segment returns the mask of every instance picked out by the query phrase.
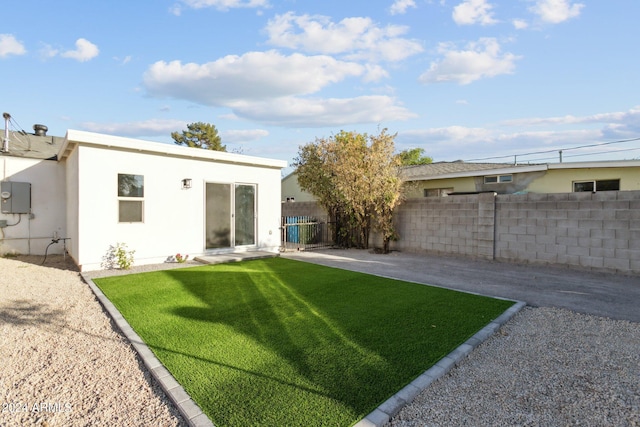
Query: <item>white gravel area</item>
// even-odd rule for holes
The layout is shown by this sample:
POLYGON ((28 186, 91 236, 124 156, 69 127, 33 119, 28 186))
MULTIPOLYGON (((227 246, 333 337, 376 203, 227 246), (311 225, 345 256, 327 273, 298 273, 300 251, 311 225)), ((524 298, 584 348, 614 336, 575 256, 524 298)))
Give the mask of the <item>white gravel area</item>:
POLYGON ((526 307, 490 338, 479 346, 453 370, 426 389, 409 405, 403 408, 388 424, 393 427, 436 426, 640 426, 640 324, 575 313, 566 309, 526 307))
MULTIPOLYGON (((17 259, 0 259, 0 426, 80 426, 99 425, 122 426, 181 426, 186 424, 126 341, 116 329, 72 264, 61 257, 49 257, 46 266, 41 266, 42 257, 21 257, 17 259)), ((478 347, 454 369, 429 387, 387 424, 395 427, 420 426, 640 426, 640 324, 575 313, 564 309, 527 307, 515 316, 493 336, 478 347)), ((188 265, 159 265, 134 269, 140 271, 188 265)))
POLYGON ((69 262, 65 263, 61 256, 50 256, 42 267, 42 257, 0 258, 0 422, 1 426, 148 426, 181 426, 186 424, 164 393, 146 370, 134 350, 112 324, 93 294, 69 262))

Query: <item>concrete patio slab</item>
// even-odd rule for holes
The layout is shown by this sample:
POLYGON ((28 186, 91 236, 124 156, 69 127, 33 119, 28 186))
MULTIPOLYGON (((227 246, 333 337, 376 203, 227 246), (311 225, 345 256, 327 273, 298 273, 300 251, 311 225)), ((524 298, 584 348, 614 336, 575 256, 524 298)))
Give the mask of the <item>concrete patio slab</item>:
POLYGON ((250 252, 243 252, 223 254, 218 254, 202 256, 198 256, 193 260, 205 264, 216 264, 242 261, 260 259, 275 257, 279 256, 279 253, 268 252, 264 251, 254 251, 250 252))

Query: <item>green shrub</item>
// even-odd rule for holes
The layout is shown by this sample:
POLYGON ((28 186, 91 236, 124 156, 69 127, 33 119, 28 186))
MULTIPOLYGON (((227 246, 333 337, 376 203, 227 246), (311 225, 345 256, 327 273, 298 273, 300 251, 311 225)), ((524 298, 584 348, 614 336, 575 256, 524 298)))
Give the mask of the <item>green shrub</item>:
POLYGON ((125 270, 130 269, 134 261, 134 256, 135 250, 128 250, 126 243, 118 243, 110 246, 107 252, 103 257, 103 260, 101 266, 105 269, 112 269, 119 268, 125 270))

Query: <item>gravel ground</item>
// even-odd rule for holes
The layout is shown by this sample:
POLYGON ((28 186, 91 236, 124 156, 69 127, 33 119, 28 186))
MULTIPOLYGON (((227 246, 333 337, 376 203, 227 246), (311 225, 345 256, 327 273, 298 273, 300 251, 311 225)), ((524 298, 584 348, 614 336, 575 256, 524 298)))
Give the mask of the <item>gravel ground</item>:
POLYGON ((152 377, 148 373, 132 348, 114 327, 93 294, 70 263, 65 263, 61 256, 49 256, 45 266, 40 266, 43 257, 21 257, 17 259, 0 259, 0 382, 0 426, 87 426, 91 425, 128 426, 176 426, 187 425, 152 377))
MULTIPOLYGON (((182 426, 184 421, 144 367, 131 347, 114 328, 108 317, 72 265, 57 257, 47 259, 47 266, 40 266, 41 257, 21 257, 17 259, 0 259, 0 382, 0 426, 81 426, 90 425, 135 426, 182 426)), ((476 349, 458 366, 423 392, 389 422, 389 426, 496 426, 500 425, 539 426, 581 425, 588 426, 640 426, 640 324, 575 313, 564 309, 528 307, 521 311, 496 334, 476 349)), ((189 265, 157 265, 134 269, 140 271, 189 265)), ((93 272, 92 277, 106 274, 93 272)))
POLYGON ((640 426, 640 324, 575 313, 566 309, 526 307, 493 336, 479 346, 458 366, 421 393, 415 400, 392 419, 389 425, 394 427, 427 426, 640 426))

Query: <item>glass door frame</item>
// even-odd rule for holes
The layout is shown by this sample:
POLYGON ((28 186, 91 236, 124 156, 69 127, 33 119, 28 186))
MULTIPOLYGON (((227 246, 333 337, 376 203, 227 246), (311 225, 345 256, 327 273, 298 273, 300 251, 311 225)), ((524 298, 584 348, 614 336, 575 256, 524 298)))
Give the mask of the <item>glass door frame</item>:
POLYGON ((205 181, 203 198, 204 200, 203 208, 204 212, 203 225, 203 246, 205 253, 223 253, 232 251, 238 248, 248 248, 257 247, 258 235, 257 217, 258 217, 258 183, 233 182, 205 181), (207 186, 210 184, 224 186, 228 186, 229 196, 228 194, 229 204, 228 209, 229 213, 228 222, 223 223, 230 225, 229 237, 230 245, 226 246, 214 247, 208 248, 208 235, 209 231, 207 227, 208 223, 207 202, 207 186), (248 186, 253 187, 253 230, 253 243, 242 245, 236 245, 236 217, 238 210, 236 204, 236 190, 238 186, 248 186))
POLYGON ((232 199, 232 221, 233 225, 232 232, 232 240, 233 248, 248 248, 257 246, 257 188, 259 187, 254 183, 237 182, 233 184, 232 199), (252 219, 252 229, 251 231, 253 242, 248 244, 238 245, 236 237, 237 237, 238 212, 238 205, 236 202, 236 198, 237 190, 239 186, 253 187, 253 212, 251 213, 252 219))

